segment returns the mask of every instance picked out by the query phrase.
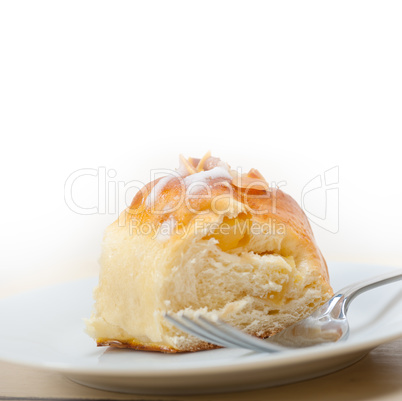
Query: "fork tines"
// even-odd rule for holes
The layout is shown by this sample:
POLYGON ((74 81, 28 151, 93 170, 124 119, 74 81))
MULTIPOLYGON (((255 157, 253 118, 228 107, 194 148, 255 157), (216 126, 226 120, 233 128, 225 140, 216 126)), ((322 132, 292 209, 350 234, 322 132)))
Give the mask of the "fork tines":
POLYGON ((242 348, 249 349, 260 352, 277 352, 287 349, 278 345, 272 344, 247 334, 229 325, 221 320, 216 316, 210 317, 197 313, 193 314, 192 318, 181 312, 174 314, 166 312, 164 315, 166 319, 176 327, 209 343, 228 348, 242 348))

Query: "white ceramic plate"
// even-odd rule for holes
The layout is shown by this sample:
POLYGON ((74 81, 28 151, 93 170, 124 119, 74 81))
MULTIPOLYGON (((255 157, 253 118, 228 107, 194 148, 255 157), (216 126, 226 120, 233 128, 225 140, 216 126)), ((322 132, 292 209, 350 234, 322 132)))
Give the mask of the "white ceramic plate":
MULTIPOLYGON (((83 318, 89 316, 92 305, 92 290, 98 280, 94 278, 68 283, 0 300, 0 360, 58 371, 74 381, 89 386, 106 390, 147 394, 183 394, 234 391, 259 388, 294 382, 323 375, 345 367, 357 361, 373 348, 402 335, 402 281, 381 287, 361 295, 352 304, 349 312, 351 335, 347 342, 326 345, 308 349, 299 349, 276 354, 259 354, 246 350, 221 349, 194 353, 166 354, 98 347, 84 332, 83 318)), ((352 264, 330 264, 332 286, 337 290, 350 283, 393 270, 387 267, 352 264)))

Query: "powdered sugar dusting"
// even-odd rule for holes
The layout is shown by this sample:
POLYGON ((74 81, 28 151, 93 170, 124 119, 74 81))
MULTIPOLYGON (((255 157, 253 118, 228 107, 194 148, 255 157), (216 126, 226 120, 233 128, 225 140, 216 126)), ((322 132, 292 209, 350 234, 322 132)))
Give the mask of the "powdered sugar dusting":
POLYGON ((155 201, 159 196, 163 189, 173 177, 168 175, 160 179, 153 187, 149 195, 146 200, 146 204, 148 207, 152 205, 155 205, 155 201))
MULTIPOLYGON (((194 194, 200 191, 208 185, 210 180, 220 178, 224 180, 231 181, 232 177, 229 171, 228 165, 216 158, 210 158, 206 160, 213 159, 212 162, 218 164, 216 167, 188 175, 189 174, 182 161, 179 168, 176 172, 179 176, 180 184, 186 188, 190 187, 189 192, 190 194, 194 194)), ((147 207, 154 206, 164 188, 174 177, 174 175, 167 175, 159 180, 153 187, 145 203, 147 207)))
POLYGON ((188 175, 189 173, 186 167, 181 159, 179 161, 179 166, 176 170, 178 174, 184 177, 188 175))
POLYGON ((207 171, 201 171, 201 172, 190 175, 184 178, 184 183, 187 187, 194 183, 202 182, 207 184, 209 180, 212 180, 218 178, 223 178, 228 180, 232 180, 232 176, 230 174, 225 168, 221 167, 216 167, 212 169, 207 171))
POLYGON ((203 168, 205 170, 210 170, 220 165, 221 160, 218 158, 210 156, 204 161, 203 168))
POLYGON ((162 223, 159 228, 157 234, 156 239, 160 241, 167 241, 172 235, 177 223, 174 217, 170 216, 167 220, 162 223))

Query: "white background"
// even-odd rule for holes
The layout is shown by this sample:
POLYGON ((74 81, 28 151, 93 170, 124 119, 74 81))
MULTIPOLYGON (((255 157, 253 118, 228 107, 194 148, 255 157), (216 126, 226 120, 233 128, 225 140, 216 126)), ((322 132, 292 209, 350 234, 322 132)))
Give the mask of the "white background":
MULTIPOLYGON (((402 132, 402 7, 399 1, 280 1, 196 1, 95 2, 79 1, 5 1, 0 4, 0 35, 1 235, 0 294, 5 295, 9 286, 24 280, 21 290, 42 283, 95 274, 103 230, 118 214, 112 213, 81 215, 70 210, 64 202, 64 184, 70 173, 83 168, 115 170, 117 175, 108 182, 149 181, 150 168, 177 168, 179 152, 189 156, 200 156, 208 150, 235 166, 257 167, 270 182, 287 181, 282 188, 300 202, 304 186, 315 177, 334 167, 339 170, 339 228, 335 234, 324 228, 326 224, 333 227, 338 221, 331 208, 321 227, 312 224, 317 240, 327 260, 347 260, 402 266, 401 150, 399 138, 402 132)), ((85 207, 97 206, 98 200, 97 178, 88 176, 76 181, 73 193, 75 201, 85 207)), ((325 210, 325 192, 324 188, 306 195, 306 210, 322 217, 325 210)), ((109 194, 108 209, 113 202, 113 194, 109 194)), ((126 203, 120 193, 119 208, 126 203)))

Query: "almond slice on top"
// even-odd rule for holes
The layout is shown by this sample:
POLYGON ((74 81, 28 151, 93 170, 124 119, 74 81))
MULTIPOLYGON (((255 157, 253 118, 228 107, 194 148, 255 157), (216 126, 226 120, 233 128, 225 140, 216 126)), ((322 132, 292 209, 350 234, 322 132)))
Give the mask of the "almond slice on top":
POLYGON ((196 170, 199 172, 204 170, 204 167, 205 161, 211 157, 211 153, 209 150, 199 161, 197 167, 196 165, 196 170))
POLYGON ((195 173, 197 172, 194 165, 191 163, 182 155, 180 155, 180 162, 182 165, 187 171, 190 175, 195 173))
POLYGON ((247 174, 248 177, 261 179, 265 181, 265 178, 263 176, 257 169, 251 168, 249 172, 247 174))
POLYGON ((232 184, 236 187, 243 189, 252 189, 256 190, 265 191, 269 189, 269 185, 266 181, 258 171, 259 170, 252 169, 249 173, 244 174, 240 175, 237 171, 231 169, 230 173, 233 177, 232 184), (252 176, 249 175, 251 171, 252 176))

